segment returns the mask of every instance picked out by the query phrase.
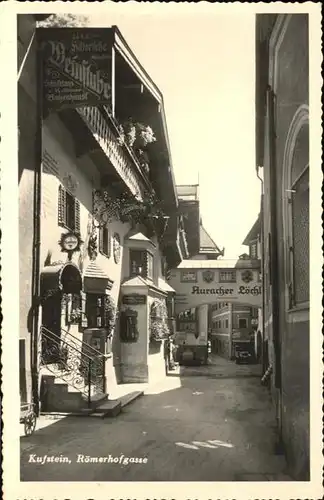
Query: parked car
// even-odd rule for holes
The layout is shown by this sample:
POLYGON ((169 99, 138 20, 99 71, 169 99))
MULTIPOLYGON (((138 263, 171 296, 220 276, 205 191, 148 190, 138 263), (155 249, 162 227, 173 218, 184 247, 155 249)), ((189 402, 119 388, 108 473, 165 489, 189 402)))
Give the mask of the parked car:
POLYGON ((237 341, 234 345, 234 356, 236 364, 246 363, 246 364, 254 362, 254 358, 253 345, 251 342, 247 341, 237 341))

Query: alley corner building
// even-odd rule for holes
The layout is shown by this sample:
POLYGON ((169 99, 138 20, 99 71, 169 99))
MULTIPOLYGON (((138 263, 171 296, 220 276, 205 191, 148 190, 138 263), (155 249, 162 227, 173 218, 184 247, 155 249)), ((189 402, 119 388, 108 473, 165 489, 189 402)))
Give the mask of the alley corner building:
POLYGON ((165 375, 163 343, 172 331, 174 291, 165 280, 167 270, 178 265, 185 256, 186 247, 172 165, 162 94, 133 54, 117 28, 36 28, 36 15, 18 16, 19 121, 20 268, 20 392, 22 401, 34 401, 40 409, 47 411, 69 411, 96 404, 121 383, 154 381, 165 375))
POLYGON ((310 379, 309 320, 310 306, 309 267, 309 54, 308 14, 275 15, 261 14, 256 16, 256 160, 260 178, 263 170, 262 218, 263 330, 266 357, 271 375, 271 391, 277 413, 278 425, 285 451, 293 476, 301 480, 309 480, 310 475, 309 454, 310 445, 309 388, 310 379))

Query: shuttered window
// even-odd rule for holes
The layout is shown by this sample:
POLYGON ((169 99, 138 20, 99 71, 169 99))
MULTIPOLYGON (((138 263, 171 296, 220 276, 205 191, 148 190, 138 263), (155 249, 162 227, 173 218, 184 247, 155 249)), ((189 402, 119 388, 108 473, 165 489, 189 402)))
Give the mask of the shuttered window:
POLYGON ((78 199, 70 193, 60 184, 58 195, 58 225, 64 227, 76 233, 80 233, 80 203, 78 199))
POLYGON ((111 252, 111 243, 110 232, 108 227, 107 225, 99 228, 99 252, 109 258, 110 258, 111 252))

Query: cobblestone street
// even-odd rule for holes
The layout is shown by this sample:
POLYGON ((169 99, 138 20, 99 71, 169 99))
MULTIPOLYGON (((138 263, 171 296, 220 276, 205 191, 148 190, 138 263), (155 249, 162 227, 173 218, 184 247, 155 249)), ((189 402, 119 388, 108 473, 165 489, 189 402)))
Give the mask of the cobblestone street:
POLYGON ((275 422, 267 390, 260 385, 260 379, 257 375, 259 366, 238 366, 215 356, 207 367, 182 367, 169 375, 164 382, 146 390, 145 395, 124 409, 123 413, 115 419, 99 419, 92 417, 70 417, 50 421, 42 417, 37 425, 45 427, 37 429, 33 436, 21 439, 21 480, 26 481, 254 481, 291 480, 285 473, 285 459, 274 454, 275 440, 275 422), (69 462, 57 463, 36 463, 45 457, 54 456, 69 462), (132 459, 144 459, 142 463, 131 463, 132 459))

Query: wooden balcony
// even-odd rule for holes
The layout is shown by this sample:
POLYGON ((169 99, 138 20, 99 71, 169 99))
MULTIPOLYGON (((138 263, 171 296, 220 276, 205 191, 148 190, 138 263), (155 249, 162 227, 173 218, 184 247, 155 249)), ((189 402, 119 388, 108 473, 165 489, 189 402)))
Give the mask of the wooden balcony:
POLYGON ((98 107, 84 107, 76 110, 92 134, 101 149, 105 154, 116 171, 131 192, 137 199, 142 200, 144 191, 148 186, 149 182, 142 170, 135 156, 126 145, 121 145, 118 141, 118 132, 114 133, 98 107))

